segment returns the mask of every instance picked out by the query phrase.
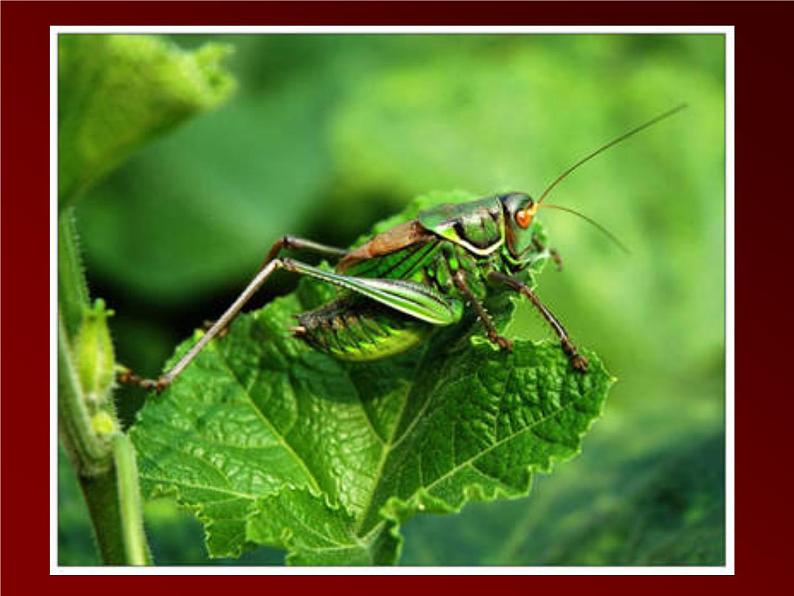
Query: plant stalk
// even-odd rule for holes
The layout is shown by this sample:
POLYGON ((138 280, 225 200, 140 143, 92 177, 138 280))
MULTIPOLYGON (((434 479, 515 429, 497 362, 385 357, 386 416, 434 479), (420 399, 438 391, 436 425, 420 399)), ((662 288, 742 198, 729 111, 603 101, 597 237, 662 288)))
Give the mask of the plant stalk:
POLYGON ((135 450, 128 436, 120 432, 114 438, 113 446, 120 518, 127 565, 144 565, 151 564, 151 557, 143 526, 143 518, 135 450))
POLYGON ((58 230, 59 300, 58 343, 58 409, 59 435, 75 471, 88 509, 101 559, 107 565, 142 565, 152 563, 143 528, 142 514, 134 449, 128 437, 120 431, 110 400, 103 408, 87 399, 78 375, 73 346, 84 317, 89 308, 89 299, 79 255, 71 210, 66 210, 59 215, 58 230), (103 434, 92 426, 92 417, 99 412, 112 419, 111 432, 103 434))

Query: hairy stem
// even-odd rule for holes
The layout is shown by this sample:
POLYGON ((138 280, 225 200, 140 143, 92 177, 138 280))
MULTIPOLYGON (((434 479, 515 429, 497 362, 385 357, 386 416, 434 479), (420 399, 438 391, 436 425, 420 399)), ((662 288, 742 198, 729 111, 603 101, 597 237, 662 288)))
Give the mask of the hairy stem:
POLYGON ((105 438, 97 435, 91 427, 91 422, 84 395, 80 385, 70 351, 69 342, 63 321, 59 319, 58 348, 58 410, 59 434, 72 463, 79 477, 93 477, 107 473, 112 466, 112 451, 110 442, 105 438))
POLYGON ((83 267, 80 257, 72 209, 66 209, 59 214, 58 223, 58 305, 59 315, 63 322, 69 339, 74 338, 82 321, 84 311, 89 307, 89 296, 84 276, 83 267))
POLYGON ((135 450, 127 434, 119 433, 114 438, 114 460, 116 469, 119 510, 127 564, 134 565, 145 565, 151 563, 151 557, 143 526, 143 520, 135 450))
POLYGON ((124 565, 129 564, 126 555, 126 550, 123 535, 121 531, 121 520, 117 490, 116 470, 112 466, 106 473, 95 476, 83 476, 78 473, 80 487, 83 493, 94 532, 97 547, 102 562, 107 565, 124 565))
POLYGON ((151 559, 143 530, 142 516, 134 449, 125 434, 119 432, 111 400, 102 405, 87 399, 78 374, 74 343, 84 317, 89 309, 89 299, 78 251, 71 210, 67 210, 59 215, 58 230, 59 298, 58 337, 58 411, 59 435, 74 468, 88 509, 101 559, 107 565, 138 565, 151 563, 151 559), (98 413, 111 420, 109 432, 99 430, 91 423, 98 413))

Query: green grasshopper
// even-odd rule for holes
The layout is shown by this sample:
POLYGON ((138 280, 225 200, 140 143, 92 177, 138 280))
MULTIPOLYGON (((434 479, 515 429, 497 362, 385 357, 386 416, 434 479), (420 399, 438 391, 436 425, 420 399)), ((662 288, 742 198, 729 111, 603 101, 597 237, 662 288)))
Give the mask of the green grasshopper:
POLYGON ((515 291, 529 299, 555 333, 574 370, 586 373, 589 361, 580 354, 562 323, 541 301, 528 282, 528 268, 545 248, 537 237, 536 213, 544 206, 564 210, 586 219, 622 247, 617 239, 596 222, 569 208, 543 203, 552 189, 581 165, 612 146, 686 107, 682 104, 617 137, 573 164, 555 179, 536 200, 522 191, 495 195, 460 204, 445 204, 420 212, 416 219, 394 226, 354 249, 346 250, 287 235, 274 243, 257 274, 228 309, 172 368, 157 379, 141 379, 129 373, 125 380, 160 391, 171 383, 216 335, 222 332, 275 271, 281 269, 320 280, 343 290, 338 298, 314 310, 298 315, 298 325, 290 331, 314 348, 340 359, 352 361, 373 361, 401 353, 425 341, 434 330, 460 322, 467 307, 473 308, 489 340, 501 349, 511 349, 513 342, 499 334, 483 302, 496 292, 515 291), (285 249, 306 251, 338 260, 333 272, 281 255, 285 249))

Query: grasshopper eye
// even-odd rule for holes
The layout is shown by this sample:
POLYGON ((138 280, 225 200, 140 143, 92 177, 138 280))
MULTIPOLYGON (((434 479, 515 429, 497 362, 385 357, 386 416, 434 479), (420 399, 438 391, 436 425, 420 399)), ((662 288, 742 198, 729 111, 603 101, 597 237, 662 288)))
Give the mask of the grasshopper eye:
POLYGON ((523 229, 527 229, 532 221, 532 216, 526 209, 520 209, 515 214, 515 220, 519 227, 523 229))

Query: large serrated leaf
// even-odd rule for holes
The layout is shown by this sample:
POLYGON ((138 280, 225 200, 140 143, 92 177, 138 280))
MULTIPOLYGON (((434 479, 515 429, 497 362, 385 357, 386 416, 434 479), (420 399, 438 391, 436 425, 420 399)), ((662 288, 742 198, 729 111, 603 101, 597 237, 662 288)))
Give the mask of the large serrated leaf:
MULTIPOLYGON (((400 553, 399 524, 418 512, 455 513, 469 500, 489 500, 527 495, 534 471, 550 471, 553 462, 567 459, 579 452, 581 436, 600 414, 612 379, 595 355, 585 350, 592 364, 586 376, 573 371, 556 342, 517 341, 511 353, 497 350, 480 335, 480 327, 472 319, 439 333, 425 345, 405 355, 373 363, 342 363, 311 349, 288 333, 296 315, 333 295, 329 289, 305 280, 296 292, 236 321, 226 337, 212 343, 163 395, 149 399, 133 429, 144 491, 150 496, 172 494, 206 524, 208 549, 212 556, 237 556, 250 543, 281 546, 288 551, 287 562, 303 564, 393 564, 400 553)), ((445 194, 418 201, 399 217, 411 217, 420 206, 443 199, 462 200, 463 194, 445 194)), ((513 309, 508 301, 495 304, 508 315, 513 309)), ((182 353, 193 342, 186 342, 177 351, 182 353)))

